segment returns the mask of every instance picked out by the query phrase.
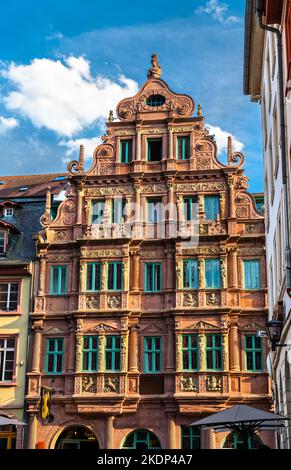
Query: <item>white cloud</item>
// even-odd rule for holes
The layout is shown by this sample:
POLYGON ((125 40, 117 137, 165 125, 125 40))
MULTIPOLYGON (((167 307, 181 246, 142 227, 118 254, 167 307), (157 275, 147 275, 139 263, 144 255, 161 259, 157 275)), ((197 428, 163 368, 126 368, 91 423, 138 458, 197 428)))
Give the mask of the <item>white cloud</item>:
POLYGON ((80 145, 83 144, 84 148, 85 159, 92 159, 95 148, 102 143, 101 137, 94 137, 92 138, 81 138, 73 140, 74 139, 66 140, 59 141, 59 145, 66 146, 67 148, 66 153, 67 159, 65 156, 62 161, 65 163, 72 159, 78 159, 80 145))
POLYGON ((7 118, 0 116, 0 135, 4 135, 6 133, 19 125, 18 121, 14 118, 7 118))
POLYGON ((223 3, 218 0, 209 0, 208 2, 207 0, 205 7, 200 6, 200 7, 196 9, 196 13, 200 14, 203 13, 209 14, 212 18, 222 23, 226 24, 237 23, 239 20, 239 18, 235 16, 228 16, 229 5, 225 3, 223 3))
POLYGON ((28 65, 18 65, 11 63, 2 73, 14 89, 3 99, 6 107, 17 112, 24 117, 28 118, 38 128, 44 127, 53 131, 62 136, 70 137, 88 127, 99 120, 104 121, 108 116, 110 109, 115 109, 116 105, 121 99, 136 94, 138 87, 137 83, 123 75, 119 76, 116 82, 99 75, 92 77, 90 69, 90 64, 85 58, 71 56, 64 59, 64 61, 47 59, 35 59, 28 65))
POLYGON ((232 143, 233 151, 236 152, 241 152, 244 148, 244 144, 235 136, 229 132, 223 130, 218 126, 213 126, 209 124, 204 125, 208 130, 211 135, 214 134, 219 156, 224 153, 227 152, 228 138, 230 135, 232 138, 232 143))

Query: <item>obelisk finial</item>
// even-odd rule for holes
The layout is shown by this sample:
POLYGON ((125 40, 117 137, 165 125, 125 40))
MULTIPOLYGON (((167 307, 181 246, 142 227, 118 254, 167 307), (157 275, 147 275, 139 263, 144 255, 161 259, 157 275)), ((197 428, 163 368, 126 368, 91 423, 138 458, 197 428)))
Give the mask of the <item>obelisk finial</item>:
POLYGON ((82 144, 80 145, 79 158, 79 171, 83 172, 84 170, 84 145, 82 144))
POLYGON ((160 65, 158 63, 158 55, 155 53, 153 53, 151 57, 151 59, 152 67, 148 70, 147 77, 148 79, 153 78, 160 78, 162 74, 162 69, 160 65))
POLYGON ((232 147, 232 137, 230 136, 228 136, 228 153, 227 151, 228 157, 228 165, 230 165, 232 161, 232 156, 233 152, 232 147))

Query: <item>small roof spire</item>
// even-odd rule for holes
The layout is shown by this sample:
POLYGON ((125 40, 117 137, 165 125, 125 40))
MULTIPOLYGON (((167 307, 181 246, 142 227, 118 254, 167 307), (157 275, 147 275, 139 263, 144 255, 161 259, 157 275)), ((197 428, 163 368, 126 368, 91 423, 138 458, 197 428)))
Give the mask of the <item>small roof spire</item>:
POLYGON ((153 53, 151 57, 151 59, 152 67, 148 70, 147 77, 148 79, 153 78, 160 78, 162 74, 162 69, 160 65, 158 63, 158 55, 155 53, 153 53))

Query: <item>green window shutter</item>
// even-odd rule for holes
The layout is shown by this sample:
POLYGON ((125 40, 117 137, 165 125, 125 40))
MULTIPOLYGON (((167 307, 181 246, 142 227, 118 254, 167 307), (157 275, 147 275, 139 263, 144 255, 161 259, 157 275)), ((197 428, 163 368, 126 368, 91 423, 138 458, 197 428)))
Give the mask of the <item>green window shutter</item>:
POLYGON ((219 258, 215 258, 213 259, 206 259, 205 262, 205 287, 208 288, 220 288, 221 286, 221 275, 220 264, 220 260, 219 258))
POLYGON ((144 339, 144 373, 156 373, 161 371, 161 363, 162 355, 161 357, 162 349, 162 340, 160 336, 145 336, 144 339))
POLYGON ((181 426, 181 448, 184 449, 201 449, 202 444, 201 433, 200 429, 198 427, 192 426, 181 426))
POLYGON ((184 214, 185 220, 189 221, 193 221, 197 220, 198 215, 199 211, 199 206, 197 197, 193 196, 194 197, 184 197, 183 199, 184 205, 183 203, 184 209, 184 214))
POLYGON ((178 159, 180 159, 185 160, 190 158, 190 137, 188 136, 182 136, 177 138, 177 155, 178 159))
POLYGON ((98 369, 98 336, 84 336, 83 339, 83 371, 92 372, 96 372, 98 369))
POLYGON ((99 291, 101 288, 101 275, 102 267, 101 263, 97 262, 99 263, 87 263, 86 282, 86 290, 89 291, 99 291))
POLYGON ((245 260, 243 261, 244 267, 244 288, 247 289, 260 289, 261 287, 260 261, 261 260, 245 260))
POLYGON ((204 206, 205 216, 207 220, 216 220, 218 215, 220 214, 220 203, 219 196, 204 196, 204 206))
POLYGON ((112 262, 108 263, 108 273, 107 286, 108 290, 115 290, 115 291, 124 289, 123 288, 123 263, 121 262, 112 262))
POLYGON ((158 292, 162 290, 162 270, 161 263, 145 263, 145 291, 148 292, 158 292))
POLYGON ((198 335, 196 334, 186 334, 182 335, 182 358, 183 370, 188 371, 198 370, 198 335))
POLYGON ((262 371, 263 365, 263 355, 262 340, 260 337, 256 337, 256 335, 245 335, 244 341, 245 357, 245 369, 254 372, 258 371, 262 371))
POLYGON ((108 371, 119 371, 121 367, 121 337, 119 336, 108 335, 106 336, 105 349, 105 370, 108 371))
POLYGON ((68 267, 66 266, 52 266, 51 269, 50 289, 50 293, 56 295, 66 294, 68 289, 68 267))
POLYGON ((218 370, 218 371, 222 370, 222 348, 221 335, 219 334, 206 334, 206 364, 207 370, 218 370))
POLYGON ((63 365, 63 338, 47 338, 46 343, 46 372, 50 374, 58 374, 62 373, 63 365))
POLYGON ((91 214, 92 212, 91 220, 92 224, 99 224, 103 223, 104 211, 105 205, 105 201, 103 200, 98 200, 100 201, 96 201, 92 202, 92 209, 91 214))
POLYGON ((188 289, 198 289, 198 261, 199 260, 196 259, 192 260, 184 260, 183 263, 183 288, 188 289))
POLYGON ((121 163, 128 163, 132 161, 132 141, 131 139, 129 140, 122 140, 120 143, 120 155, 121 163))

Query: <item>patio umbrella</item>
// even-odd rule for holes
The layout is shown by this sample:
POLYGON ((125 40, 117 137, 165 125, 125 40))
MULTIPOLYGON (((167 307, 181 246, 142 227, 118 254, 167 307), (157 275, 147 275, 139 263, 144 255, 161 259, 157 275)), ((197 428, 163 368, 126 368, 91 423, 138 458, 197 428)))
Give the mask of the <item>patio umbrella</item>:
POLYGON ((22 422, 21 422, 16 419, 5 417, 7 416, 1 416, 0 414, 0 426, 11 425, 20 426, 24 426, 27 424, 22 422))
POLYGON ((220 412, 215 413, 205 418, 192 423, 191 425, 200 427, 211 428, 217 431, 224 431, 228 429, 238 434, 242 439, 244 444, 244 448, 248 448, 248 438, 254 434, 259 429, 272 429, 285 426, 282 422, 288 418, 269 412, 246 405, 236 405, 220 412))

